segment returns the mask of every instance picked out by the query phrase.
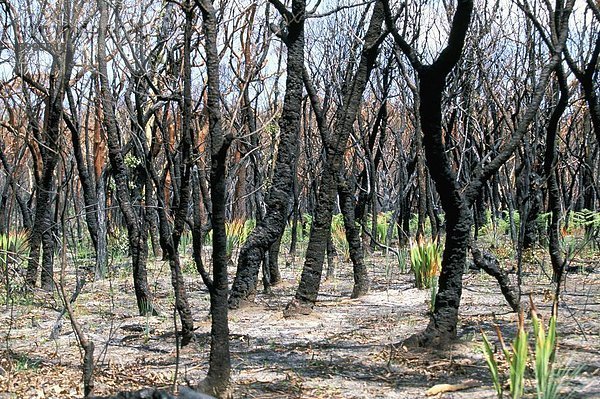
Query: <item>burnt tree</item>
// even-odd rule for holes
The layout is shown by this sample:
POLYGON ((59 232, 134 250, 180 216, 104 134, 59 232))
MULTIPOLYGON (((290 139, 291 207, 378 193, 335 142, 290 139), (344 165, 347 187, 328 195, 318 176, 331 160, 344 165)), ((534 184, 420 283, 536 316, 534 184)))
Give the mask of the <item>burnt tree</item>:
POLYGON ((428 169, 439 194, 446 221, 446 236, 438 292, 436 296, 434 310, 425 331, 414 335, 407 340, 407 344, 426 346, 443 344, 455 338, 458 319, 458 312, 462 291, 462 278, 465 267, 467 251, 470 245, 470 232, 473 223, 471 209, 486 183, 511 156, 521 141, 535 115, 542 100, 553 70, 560 60, 568 32, 568 20, 573 4, 572 0, 556 11, 556 31, 557 43, 551 50, 551 58, 542 69, 530 101, 524 109, 513 134, 500 149, 497 155, 485 163, 479 165, 471 174, 470 180, 463 186, 456 178, 456 172, 447 154, 442 131, 442 97, 446 84, 447 77, 460 60, 473 10, 473 0, 459 0, 452 21, 447 44, 434 61, 430 64, 424 64, 414 49, 396 29, 388 0, 384 0, 386 5, 386 22, 394 37, 396 44, 405 55, 418 75, 420 100, 419 111, 423 134, 423 142, 428 169))
POLYGON ((330 136, 324 143, 326 154, 326 160, 324 164, 317 196, 317 202, 303 269, 300 282, 293 300, 287 305, 284 315, 290 316, 310 313, 316 301, 319 290, 328 238, 331 233, 331 221, 336 195, 340 181, 340 172, 344 167, 343 163, 346 145, 358 111, 371 71, 374 66, 378 53, 379 46, 383 39, 382 28, 384 18, 382 1, 377 1, 373 9, 370 22, 364 37, 364 44, 356 71, 352 74, 349 69, 347 74, 348 79, 342 103, 336 111, 334 118, 334 126, 330 136))
POLYGON ((287 67, 286 90, 281 118, 279 123, 280 129, 280 140, 273 175, 273 182, 265 201, 266 209, 265 216, 259 222, 240 251, 236 275, 229 298, 229 308, 236 308, 254 292, 256 286, 259 269, 267 251, 276 253, 274 245, 280 238, 285 228, 293 195, 293 181, 298 154, 298 137, 300 125, 303 86, 302 75, 304 59, 304 35, 305 1, 301 0, 293 0, 291 12, 277 0, 271 0, 273 4, 281 14, 286 28, 279 33, 287 48, 287 67))
POLYGON ((153 306, 148 285, 146 267, 148 251, 147 238, 148 234, 144 208, 136 210, 130 196, 128 183, 129 179, 124 159, 115 112, 115 102, 108 80, 106 46, 106 35, 108 27, 108 9, 106 0, 98 0, 99 17, 98 46, 97 52, 98 71, 100 86, 100 95, 102 106, 102 122, 106 133, 108 146, 108 155, 116 188, 116 197, 127 227, 129 248, 132 262, 134 286, 137 304, 140 315, 157 314, 153 306))

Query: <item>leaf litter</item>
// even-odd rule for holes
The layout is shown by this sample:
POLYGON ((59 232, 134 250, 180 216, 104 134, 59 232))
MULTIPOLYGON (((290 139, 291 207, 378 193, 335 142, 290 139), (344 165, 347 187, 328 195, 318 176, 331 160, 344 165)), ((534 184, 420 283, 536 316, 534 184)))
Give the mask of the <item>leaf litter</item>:
MULTIPOLYGON (((338 275, 322 284, 319 301, 312 314, 285 320, 281 313, 293 294, 301 265, 300 261, 281 268, 285 283, 274 287, 272 295, 258 294, 254 304, 230 313, 232 372, 236 398, 420 398, 428 394, 448 398, 494 398, 495 394, 481 349, 480 327, 491 334, 496 323, 508 337, 512 337, 515 315, 504 301, 499 288, 490 277, 478 273, 465 275, 458 341, 448 348, 406 348, 400 343, 414 333, 423 330, 427 325, 430 291, 413 289, 413 277, 388 267, 390 260, 374 254, 370 261, 371 291, 360 299, 349 299, 352 288, 351 264, 338 264, 338 275)), ((76 316, 96 345, 95 395, 105 395, 148 387, 168 389, 173 385, 177 355, 172 315, 174 302, 169 278, 161 261, 150 265, 150 281, 161 316, 138 317, 130 277, 125 273, 113 278, 87 284, 75 307, 76 316)), ((49 338, 59 310, 56 299, 36 290, 30 303, 15 304, 0 315, 0 398, 82 398, 81 353, 67 319, 55 340, 49 338)), ((559 340, 559 362, 582 366, 580 373, 569 380, 565 388, 574 392, 573 398, 600 397, 600 321, 600 286, 597 267, 590 273, 568 275, 558 324, 559 340)), ((177 383, 183 385, 201 380, 205 376, 208 366, 210 319, 208 312, 208 294, 197 275, 187 274, 186 281, 196 329, 196 342, 180 350, 177 383)), ((537 272, 524 275, 523 294, 531 293, 542 314, 549 314, 550 303, 546 297, 549 285, 546 278, 537 272)))

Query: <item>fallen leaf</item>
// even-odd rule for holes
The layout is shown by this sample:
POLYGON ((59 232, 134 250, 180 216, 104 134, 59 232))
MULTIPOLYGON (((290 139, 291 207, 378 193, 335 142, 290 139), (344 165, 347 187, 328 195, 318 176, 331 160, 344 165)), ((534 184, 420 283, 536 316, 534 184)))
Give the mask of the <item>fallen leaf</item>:
POLYGON ((472 380, 468 380, 460 384, 437 384, 432 387, 426 391, 426 396, 433 396, 441 393, 448 392, 452 392, 466 389, 474 387, 478 385, 477 381, 472 380))

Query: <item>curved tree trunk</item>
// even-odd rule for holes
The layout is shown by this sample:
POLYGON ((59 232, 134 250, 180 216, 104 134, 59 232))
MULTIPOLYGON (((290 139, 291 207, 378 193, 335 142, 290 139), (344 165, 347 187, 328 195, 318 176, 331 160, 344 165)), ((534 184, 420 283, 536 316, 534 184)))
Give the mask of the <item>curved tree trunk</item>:
POLYGON ((266 200, 266 212, 264 217, 257 225, 241 249, 239 254, 237 270, 229 298, 229 307, 235 309, 254 292, 257 283, 258 271, 266 253, 282 235, 288 218, 290 202, 293 196, 293 176, 298 155, 298 136, 300 129, 300 121, 303 85, 302 76, 304 57, 304 22, 305 0, 293 0, 291 12, 284 8, 278 7, 287 25, 287 32, 283 39, 288 49, 287 64, 286 90, 280 124, 280 140, 274 169, 273 182, 266 200))
POLYGON ((443 344, 455 337, 458 318, 458 309, 462 292, 462 275, 465 267, 466 255, 472 222, 471 207, 486 183, 512 155, 519 144, 536 114, 543 97, 552 72, 559 61, 567 38, 569 16, 573 6, 573 0, 569 0, 562 9, 556 10, 557 32, 557 41, 550 50, 553 56, 541 71, 531 100, 525 109, 511 138, 490 161, 476 169, 468 185, 464 188, 459 186, 449 158, 446 155, 441 126, 442 113, 441 102, 446 78, 460 59, 473 8, 473 0, 459 0, 452 22, 448 43, 434 62, 430 65, 423 64, 414 50, 395 29, 389 5, 386 0, 386 22, 393 35, 395 40, 418 73, 420 85, 420 101, 419 116, 421 120, 423 132, 423 139, 429 171, 441 198, 442 207, 446 214, 446 239, 438 292, 436 297, 434 310, 426 330, 409 338, 408 344, 427 345, 443 344))
POLYGON ((106 54, 106 34, 108 22, 108 12, 106 0, 98 0, 98 7, 100 12, 98 40, 98 52, 97 56, 100 85, 100 96, 102 104, 103 118, 102 122, 106 132, 108 145, 108 153, 116 188, 116 196, 127 227, 130 253, 132 258, 132 264, 135 294, 140 315, 157 314, 152 304, 149 288, 148 288, 146 267, 148 247, 147 240, 147 228, 143 209, 138 215, 131 201, 129 191, 127 170, 124 162, 114 110, 114 101, 108 80, 106 54))
MULTIPOLYGON (((53 59, 50 76, 50 81, 48 93, 44 131, 44 143, 42 175, 37 192, 35 214, 30 239, 30 256, 27 271, 26 280, 29 285, 34 286, 37 279, 40 251, 42 245, 43 256, 43 270, 42 287, 47 290, 53 290, 53 265, 54 241, 52 235, 51 205, 53 194, 54 180, 54 174, 59 158, 59 143, 65 93, 68 86, 73 64, 73 48, 71 29, 66 27, 62 53, 53 55, 53 59)), ((70 20, 70 7, 66 7, 64 11, 66 20, 70 20)))
POLYGON ((353 268, 354 284, 351 298, 357 298, 367 293, 369 289, 369 282, 367 270, 364 260, 364 256, 360 234, 360 228, 356 224, 354 216, 355 200, 348 186, 345 182, 341 182, 338 186, 338 192, 340 204, 344 220, 344 225, 349 248, 349 254, 353 264, 353 268))
POLYGON ((292 316, 299 313, 304 314, 311 312, 318 296, 328 236, 330 235, 332 214, 339 182, 340 172, 343 168, 343 158, 350 131, 355 120, 369 77, 377 56, 381 36, 384 17, 383 12, 383 5, 381 1, 377 1, 374 8, 369 25, 364 38, 364 44, 359 64, 353 77, 349 72, 348 89, 340 106, 336 112, 335 119, 335 126, 331 136, 323 140, 326 146, 327 162, 325 163, 317 196, 317 203, 313 221, 303 269, 300 282, 293 300, 287 305, 284 316, 292 316))
POLYGON ((207 78, 207 100, 206 105, 208 112, 211 158, 210 184, 211 192, 213 240, 213 275, 212 282, 209 286, 211 317, 211 343, 209 368, 206 379, 202 383, 202 389, 219 397, 231 397, 231 363, 229 347, 228 308, 227 296, 228 292, 228 282, 225 220, 226 202, 226 193, 225 180, 227 151, 231 142, 231 136, 225 137, 222 130, 220 104, 219 59, 217 48, 217 20, 216 11, 210 0, 195 0, 202 11, 206 58, 207 78))
POLYGON ((557 158, 557 140, 559 121, 568 105, 569 94, 565 74, 561 64, 556 67, 557 78, 559 87, 558 97, 558 102, 552 113, 546 129, 546 149, 544 163, 544 171, 546 179, 548 192, 548 210, 551 214, 550 221, 548 228, 548 244, 553 272, 553 280, 557 285, 557 294, 560 285, 565 267, 565 259, 563 259, 559 232, 561 215, 562 217, 560 188, 558 182, 556 166, 557 158))

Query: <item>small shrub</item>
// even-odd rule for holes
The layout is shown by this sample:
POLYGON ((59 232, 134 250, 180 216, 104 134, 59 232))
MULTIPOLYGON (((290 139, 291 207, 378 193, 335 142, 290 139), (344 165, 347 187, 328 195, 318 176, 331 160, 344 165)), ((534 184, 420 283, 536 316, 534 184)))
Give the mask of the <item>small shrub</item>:
POLYGON ((116 227, 109 233, 108 238, 108 244, 109 254, 111 258, 116 260, 121 259, 128 256, 129 250, 129 241, 128 234, 126 229, 122 227, 116 227))
POLYGON ((27 292, 25 282, 19 283, 20 271, 20 265, 27 254, 29 247, 29 237, 27 231, 16 231, 0 235, 0 269, 5 287, 3 301, 6 305, 14 294, 20 294, 25 295, 27 292))
POLYGON ((341 213, 333 216, 331 226, 331 233, 333 242, 336 248, 341 251, 344 255, 344 259, 346 262, 349 258, 349 245, 346 239, 346 235, 343 217, 341 213))
MULTIPOLYGON (((233 254, 234 249, 242 245, 242 240, 244 232, 244 227, 245 223, 240 219, 235 219, 230 222, 227 222, 225 225, 226 234, 227 238, 226 243, 226 252, 228 259, 233 254)), ((245 242, 245 236, 244 239, 245 242)))
MULTIPOLYGON (((536 393, 537 399, 554 399, 560 397, 559 390, 562 380, 574 370, 567 369, 558 372, 554 366, 557 345, 556 326, 556 313, 555 308, 546 329, 541 319, 538 315, 535 306, 531 302, 531 307, 534 344, 533 358, 529 356, 528 343, 528 334, 525 330, 524 316, 521 311, 517 324, 517 334, 509 349, 504 342, 504 337, 496 325, 496 332, 506 361, 509 367, 509 394, 512 399, 517 399, 523 397, 525 376, 528 362, 533 363, 536 393)), ((495 357, 493 347, 482 330, 483 341, 482 346, 484 354, 498 398, 502 398, 503 392, 503 383, 498 363, 495 357)))
POLYGON ((410 253, 411 263, 411 267, 415 277, 415 286, 420 289, 431 288, 434 279, 438 274, 441 266, 442 252, 441 247, 437 241, 437 239, 431 240, 420 239, 415 243, 411 243, 410 253))

